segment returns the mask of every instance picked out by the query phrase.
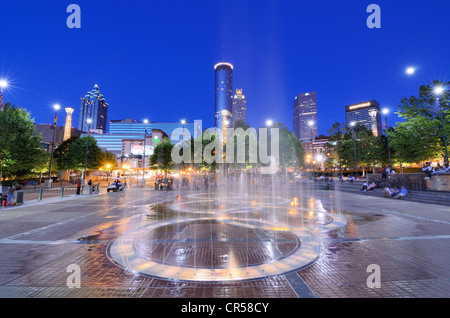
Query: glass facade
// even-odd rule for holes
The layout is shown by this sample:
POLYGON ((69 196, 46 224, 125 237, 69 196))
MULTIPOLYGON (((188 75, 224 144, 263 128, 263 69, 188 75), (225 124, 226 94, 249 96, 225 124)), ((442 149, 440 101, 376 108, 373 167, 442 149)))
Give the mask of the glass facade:
POLYGON ((375 136, 380 136, 382 133, 382 125, 381 121, 380 104, 375 100, 346 106, 346 123, 349 127, 352 122, 363 125, 368 129, 372 131, 375 136))
POLYGON ((317 97, 316 92, 309 92, 297 95, 294 100, 293 107, 294 114, 293 125, 293 131, 296 136, 301 142, 310 141, 315 138, 318 134, 317 115, 317 97), (314 124, 311 126, 308 124, 311 120, 314 124))
POLYGON ((85 132, 92 131, 100 131, 103 133, 108 133, 107 121, 108 105, 105 100, 103 95, 100 93, 98 85, 95 85, 93 89, 86 94, 85 97, 81 98, 80 111, 78 129, 85 132), (89 119, 93 120, 89 125, 87 121, 89 119))
POLYGON ((233 66, 228 63, 220 63, 215 65, 215 127, 221 130, 224 126, 230 128, 232 119, 232 98, 233 66), (228 126, 225 122, 225 119, 229 121, 228 126))
MULTIPOLYGON (((184 128, 186 131, 186 135, 189 131, 191 137, 196 138, 197 135, 194 123, 187 123, 183 125, 180 123, 151 123, 145 124, 142 122, 137 122, 133 120, 127 120, 123 121, 110 121, 109 134, 89 134, 94 138, 95 138, 99 147, 106 151, 111 152, 117 155, 122 155, 123 149, 123 140, 144 140, 145 132, 145 128, 147 125, 147 136, 151 135, 153 130, 160 130, 167 134, 170 139, 174 130, 178 128, 184 128)), ((179 142, 179 140, 171 139, 173 143, 179 142)), ((83 134, 82 136, 87 136, 87 134, 83 134)))
POLYGON ((246 124, 246 99, 244 95, 242 93, 243 89, 236 89, 236 93, 233 98, 232 103, 232 118, 233 126, 238 121, 242 121, 246 124))

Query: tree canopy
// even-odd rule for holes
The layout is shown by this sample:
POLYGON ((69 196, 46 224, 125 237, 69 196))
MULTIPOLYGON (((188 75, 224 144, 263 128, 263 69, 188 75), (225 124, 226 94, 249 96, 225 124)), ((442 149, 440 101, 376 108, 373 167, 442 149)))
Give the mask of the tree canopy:
POLYGON ((41 149, 42 137, 36 134, 35 125, 28 112, 6 102, 3 111, 0 112, 0 179, 23 176, 35 169, 39 169, 47 160, 47 155, 45 151, 41 149))

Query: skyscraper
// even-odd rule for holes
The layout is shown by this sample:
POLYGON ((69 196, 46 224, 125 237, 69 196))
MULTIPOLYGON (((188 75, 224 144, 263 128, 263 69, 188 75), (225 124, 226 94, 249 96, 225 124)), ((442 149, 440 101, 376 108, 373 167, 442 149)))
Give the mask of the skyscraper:
POLYGON ((79 121, 78 129, 85 132, 92 131, 102 133, 107 133, 107 121, 108 105, 105 100, 103 95, 100 93, 98 85, 94 85, 94 88, 81 98, 79 121), (88 119, 93 120, 89 125, 88 119))
POLYGON ((380 109, 380 105, 376 100, 372 100, 367 102, 346 106, 345 110, 346 114, 346 123, 348 126, 353 122, 356 124, 360 124, 364 125, 367 129, 371 130, 375 136, 380 136, 382 133, 382 127, 380 109))
POLYGON ((215 127, 223 132, 227 130, 225 129, 230 126, 232 119, 232 93, 233 71, 233 66, 228 63, 219 63, 215 65, 215 127))
POLYGON ((242 121, 246 124, 246 100, 245 95, 242 94, 243 89, 236 89, 236 93, 233 98, 232 103, 232 117, 233 127, 237 121, 242 121))
POLYGON ((318 134, 317 117, 317 105, 316 92, 309 92, 305 93, 299 94, 294 98, 293 108, 294 112, 293 127, 293 131, 296 136, 299 140, 303 142, 310 141, 315 138, 318 134))

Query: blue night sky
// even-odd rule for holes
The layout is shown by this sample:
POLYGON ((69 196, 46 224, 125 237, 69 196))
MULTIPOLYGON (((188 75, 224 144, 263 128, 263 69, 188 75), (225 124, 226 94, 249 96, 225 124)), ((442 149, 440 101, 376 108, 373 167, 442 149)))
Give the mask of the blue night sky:
MULTIPOLYGON (((394 110, 402 97, 416 94, 419 86, 435 79, 449 81, 450 60, 448 36, 450 28, 450 0, 369 0, 326 1, 210 0, 206 1, 102 0, 58 0, 30 1, 2 1, 0 15, 0 78, 8 79, 11 86, 4 91, 5 99, 29 110, 37 123, 50 123, 53 118, 52 104, 75 108, 74 126, 77 127, 80 98, 97 83, 110 106, 109 120, 129 118, 162 122, 179 122, 183 117, 192 122, 196 119, 203 119, 203 128, 212 127, 214 122, 214 65, 222 60, 222 46, 225 46, 225 61, 234 64, 234 90, 241 87, 247 99, 248 123, 254 127, 261 127, 267 118, 279 121, 292 129, 293 103, 296 94, 317 90, 319 132, 325 134, 333 122, 345 122, 344 106, 374 99, 394 110), (66 8, 71 2, 81 6, 81 29, 68 29, 66 8), (381 29, 368 29, 366 8, 371 2, 381 6, 381 29), (418 67, 413 77, 404 74, 407 66, 418 67)), ((58 124, 62 126, 65 115, 61 112, 58 124)))

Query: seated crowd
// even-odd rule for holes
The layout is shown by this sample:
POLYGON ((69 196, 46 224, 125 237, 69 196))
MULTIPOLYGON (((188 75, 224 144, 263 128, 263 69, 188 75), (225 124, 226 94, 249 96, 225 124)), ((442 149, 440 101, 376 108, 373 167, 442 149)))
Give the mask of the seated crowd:
POLYGON ((434 175, 445 174, 450 173, 450 166, 442 166, 442 167, 438 165, 436 168, 430 164, 428 163, 422 170, 426 175, 425 179, 429 179, 434 175))
POLYGON ((407 189, 403 186, 399 189, 396 187, 392 187, 386 186, 384 189, 384 193, 385 197, 399 199, 402 197, 406 196, 408 193, 407 189))

